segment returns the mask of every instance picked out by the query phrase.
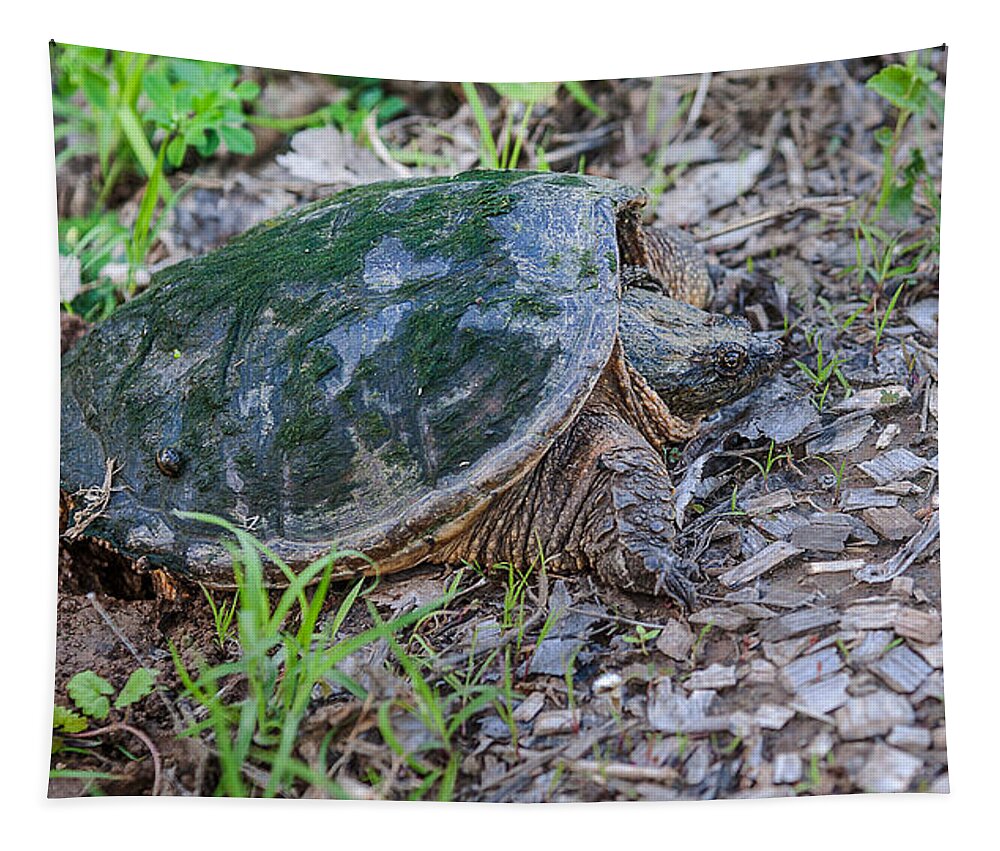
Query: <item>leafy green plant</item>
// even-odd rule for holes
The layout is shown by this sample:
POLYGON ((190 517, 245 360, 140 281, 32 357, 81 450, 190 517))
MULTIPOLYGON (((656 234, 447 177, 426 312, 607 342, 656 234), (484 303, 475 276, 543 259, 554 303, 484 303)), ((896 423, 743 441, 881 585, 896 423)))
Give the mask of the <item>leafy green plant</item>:
POLYGON ((846 469, 847 458, 843 458, 839 467, 835 466, 831 461, 819 455, 807 456, 807 457, 816 459, 822 463, 830 469, 834 477, 834 501, 838 500, 846 469))
MULTIPOLYGON (((766 490, 770 473, 777 461, 783 458, 790 461, 791 457, 791 447, 788 447, 785 452, 775 454, 775 441, 772 439, 769 444, 767 455, 764 464, 749 456, 745 459, 752 464, 760 473, 763 479, 763 485, 766 490)), ((734 487, 733 500, 733 511, 735 511, 735 489, 734 487)))
POLYGON ((91 670, 82 671, 73 676, 67 684, 67 693, 81 714, 60 706, 55 706, 54 727, 67 732, 81 732, 87 728, 90 721, 104 721, 112 709, 124 710, 154 691, 158 671, 139 667, 129 677, 112 704, 109 697, 115 694, 115 688, 106 680, 91 670))
MULTIPOLYGON (((97 155, 103 181, 97 204, 101 208, 124 173, 137 170, 146 180, 137 218, 129 234, 114 233, 106 223, 100 223, 98 244, 104 249, 123 248, 128 267, 126 291, 129 296, 135 291, 137 270, 142 266, 166 212, 177 199, 164 174, 167 167, 180 168, 190 147, 204 157, 212 156, 222 142, 234 154, 253 154, 255 143, 243 108, 259 96, 259 86, 250 80, 237 81, 238 69, 231 65, 65 45, 53 45, 55 138, 67 144, 57 156, 57 164, 75 156, 97 155), (156 213, 160 200, 165 206, 156 213)), ((99 302, 99 319, 114 309, 112 294, 106 287, 99 302)))
POLYGON ((927 173, 923 155, 919 148, 910 149, 907 163, 898 168, 895 163, 904 130, 913 117, 923 115, 928 106, 943 117, 944 100, 929 87, 938 76, 933 70, 920 64, 918 54, 910 53, 905 65, 893 64, 882 69, 869 79, 865 85, 891 103, 898 110, 895 125, 882 127, 876 131, 875 138, 883 152, 881 188, 874 212, 875 219, 886 208, 897 221, 905 222, 912 212, 914 191, 919 183, 933 208, 939 209, 939 200, 927 173))
POLYGON ((887 323, 896 305, 898 299, 904 288, 905 284, 901 283, 894 293, 881 318, 875 313, 874 317, 875 327, 875 338, 874 347, 876 350, 879 348, 882 336, 887 323))
POLYGON ((538 104, 552 100, 563 86, 575 100, 587 109, 600 116, 606 113, 592 101, 579 81, 545 82, 488 83, 504 104, 504 124, 495 140, 486 110, 475 83, 465 81, 461 84, 464 95, 473 113, 480 136, 480 163, 482 167, 493 169, 516 169, 527 137, 528 125, 533 112, 538 104), (520 118, 516 131, 513 126, 514 114, 520 110, 520 118))
POLYGON ((831 381, 835 378, 845 392, 845 398, 851 394, 853 390, 839 368, 844 361, 839 354, 835 354, 832 358, 828 359, 824 356, 822 337, 818 334, 806 334, 807 341, 816 348, 815 366, 811 367, 797 358, 793 362, 812 384, 813 392, 813 404, 822 412, 830 386, 831 381))
POLYGON ((654 640, 658 637, 662 630, 657 628, 650 628, 646 627, 641 624, 635 624, 635 633, 626 635, 622 638, 626 643, 638 645, 640 651, 643 655, 647 655, 648 651, 646 646, 647 642, 654 640))
POLYGON ((207 711, 207 718, 188 727, 183 735, 194 736, 211 730, 220 768, 218 793, 237 797, 250 794, 243 772, 247 765, 266 765, 267 779, 261 794, 270 798, 290 788, 297 781, 305 781, 339 797, 342 791, 321 773, 292 756, 301 723, 313 698, 314 689, 329 681, 337 683, 362 700, 368 696, 366 690, 338 667, 351 654, 379 640, 394 640, 394 635, 449 602, 452 593, 386 623, 376 618, 374 626, 346 639, 336 640, 337 633, 362 591, 364 580, 359 581, 344 597, 332 618, 320 629, 318 620, 329 595, 334 564, 344 553, 332 552, 295 573, 285 562, 248 532, 212 515, 184 512, 178 516, 216 525, 228 532, 235 542, 228 541, 237 589, 237 637, 242 652, 239 659, 214 666, 200 664, 197 672, 190 672, 173 645, 171 651, 177 671, 188 694, 207 711), (279 569, 289 582, 273 604, 264 580, 264 559, 279 569), (244 691, 238 694, 222 685, 239 683, 244 691))

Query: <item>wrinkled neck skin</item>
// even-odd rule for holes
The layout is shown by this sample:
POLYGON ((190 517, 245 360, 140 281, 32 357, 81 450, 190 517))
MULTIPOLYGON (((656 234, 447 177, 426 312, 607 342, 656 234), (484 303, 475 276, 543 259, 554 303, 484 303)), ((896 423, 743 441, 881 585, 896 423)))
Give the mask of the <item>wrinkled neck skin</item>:
POLYGON ((641 289, 630 289, 623 295, 619 330, 625 356, 630 364, 658 394, 673 417, 691 424, 750 392, 781 363, 781 345, 762 334, 754 334, 746 320, 706 312, 656 293, 641 289))

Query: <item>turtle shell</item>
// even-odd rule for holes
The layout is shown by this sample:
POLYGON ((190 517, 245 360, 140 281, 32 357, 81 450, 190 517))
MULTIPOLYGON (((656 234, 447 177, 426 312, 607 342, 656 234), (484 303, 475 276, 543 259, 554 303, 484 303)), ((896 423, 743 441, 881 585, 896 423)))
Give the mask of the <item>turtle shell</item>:
MULTIPOLYGON (((67 493, 102 483, 107 458, 117 463, 109 506, 85 531, 127 553, 220 585, 232 577, 217 528, 175 516, 175 510, 213 513, 245 526, 291 565, 306 563, 336 547, 359 550, 386 572, 418 563, 465 523, 476 507, 528 471, 581 409, 611 354, 617 334, 619 297, 616 215, 641 203, 634 189, 591 177, 518 172, 472 172, 445 179, 415 179, 356 187, 258 226, 212 254, 159 271, 148 291, 123 306, 65 359, 62 374, 61 487, 67 493)), ((363 562, 348 556, 337 564, 355 573, 363 562)))

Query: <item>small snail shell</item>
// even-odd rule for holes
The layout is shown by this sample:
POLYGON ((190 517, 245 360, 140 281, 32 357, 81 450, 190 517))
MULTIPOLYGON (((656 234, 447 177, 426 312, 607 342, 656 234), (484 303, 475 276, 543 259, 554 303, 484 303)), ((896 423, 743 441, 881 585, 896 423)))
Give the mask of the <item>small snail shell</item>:
POLYGON ((164 446, 159 449, 156 455, 155 461, 157 467, 163 475, 173 478, 179 476, 183 465, 183 460, 180 451, 172 446, 164 446))

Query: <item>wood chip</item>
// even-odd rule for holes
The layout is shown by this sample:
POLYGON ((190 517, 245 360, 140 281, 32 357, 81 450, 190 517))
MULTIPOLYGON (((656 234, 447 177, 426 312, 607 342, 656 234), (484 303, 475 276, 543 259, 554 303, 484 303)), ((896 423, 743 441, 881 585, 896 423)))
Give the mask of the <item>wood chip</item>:
POLYGON ((727 586, 732 588, 750 581, 762 575, 788 559, 800 554, 804 550, 786 541, 775 541, 763 550, 720 576, 720 581, 727 586))
POLYGON ((898 505, 899 499, 897 495, 881 492, 874 488, 854 488, 843 491, 839 505, 842 511, 849 511, 877 507, 892 507, 898 505))
POLYGON ((941 642, 934 644, 915 643, 912 648, 925 659, 924 660, 932 667, 939 670, 943 668, 943 646, 941 642))
POLYGON ((905 607, 898 610, 892 626, 899 635, 928 645, 935 642, 941 637, 941 617, 939 613, 931 611, 923 611, 913 608, 905 607))
POLYGON ((893 728, 886 741, 889 745, 910 750, 925 750, 930 747, 932 739, 930 730, 923 727, 900 725, 893 728))
POLYGON ((794 711, 788 707, 775 704, 762 704, 757 709, 753 717, 753 722, 761 728, 776 730, 783 728, 794 715, 794 711))
POLYGON ((810 685, 804 686, 796 693, 794 705, 808 709, 812 715, 826 715, 844 705, 848 701, 847 687, 850 681, 850 675, 844 671, 833 676, 810 685))
POLYGON ((930 674, 919 688, 913 692, 909 699, 915 707, 928 698, 932 698, 940 701, 944 700, 943 676, 941 670, 936 670, 930 674))
POLYGON ((878 507, 866 509, 862 514, 866 523, 883 538, 893 541, 907 539, 921 531, 922 527, 906 509, 898 505, 893 507, 878 507))
POLYGON ((911 394, 904 385, 894 384, 880 387, 870 388, 854 392, 850 396, 834 405, 832 409, 836 413, 855 411, 876 411, 888 409, 911 399, 911 394))
POLYGON ((843 660, 839 651, 831 647, 799 658, 783 667, 780 674, 782 685, 789 691, 793 693, 799 692, 803 687, 813 684, 826 677, 840 670, 843 666, 843 660))
POLYGON ((593 779, 608 778, 614 778, 628 780, 643 780, 664 783, 672 783, 678 779, 678 771, 670 766, 653 767, 636 765, 627 763, 577 759, 578 760, 564 760, 560 763, 571 771, 591 775, 593 779))
POLYGON ((858 463, 858 467, 879 485, 907 478, 912 475, 929 467, 929 461, 917 456, 909 450, 904 448, 896 448, 885 452, 866 462, 858 463))
POLYGON ((798 511, 791 510, 772 515, 752 517, 753 526, 775 539, 787 539, 795 529, 809 522, 806 516, 798 511))
POLYGON ((850 649, 848 661, 855 668, 862 665, 866 665, 878 659, 886 650, 893 638, 893 632, 887 629, 867 631, 864 634, 864 638, 860 644, 850 649))
POLYGON ((767 661, 778 667, 783 667, 799 656, 813 645, 809 636, 774 642, 763 641, 761 645, 761 649, 767 661))
POLYGON ((868 667, 885 682, 893 690, 903 693, 912 693, 920 686, 931 672, 932 668, 918 655, 905 645, 900 645, 895 647, 868 667))
POLYGON ((705 608, 691 614, 688 618, 689 623, 699 626, 709 625, 729 631, 737 630, 746 624, 748 620, 746 616, 736 611, 733 607, 716 605, 705 608))
POLYGON ((869 603, 853 606, 845 611, 840 619, 841 628, 847 630, 868 630, 883 629, 893 626, 896 617, 901 607, 898 601, 881 603, 869 603))
POLYGON ((692 690, 717 690, 736 685, 736 666, 725 666, 717 663, 711 665, 707 668, 693 671, 685 683, 686 686, 692 690))
POLYGON ((785 488, 780 490, 747 499, 745 503, 745 510, 750 517, 766 515, 784 509, 794 507, 797 502, 789 489, 785 488))
POLYGON ((776 784, 794 784, 800 782, 802 775, 802 760, 796 753, 782 753, 776 755, 772 767, 772 782, 776 784))
POLYGON ((675 619, 669 619, 655 642, 656 649, 670 658, 678 661, 688 659, 695 640, 695 635, 687 626, 675 619))
POLYGON ((794 530, 791 537, 791 544, 803 550, 837 553, 844 550, 846 541, 850 533, 850 528, 845 525, 839 525, 820 523, 810 523, 794 530))
POLYGON ((761 626, 759 636, 766 641, 778 641, 818 630, 840 620, 840 614, 832 608, 821 607, 791 612, 783 616, 766 621, 761 626))
POLYGON ((542 736, 573 732, 579 728, 579 713, 574 710, 553 710, 540 713, 535 719, 532 733, 537 736, 542 736))
POLYGON ((865 792, 876 793, 890 793, 907 791, 914 777, 924 763, 921 759, 906 752, 877 741, 873 747, 868 760, 856 778, 856 782, 865 792))
POLYGON ((749 670, 746 672, 745 681, 749 684, 770 684, 775 682, 777 677, 777 671, 774 665, 770 662, 763 658, 755 657, 750 660, 749 670))
POLYGON ((544 705, 545 699, 544 693, 540 691, 535 691, 530 694, 513 710, 512 715, 515 720, 521 722, 528 722, 534 719, 544 705))
POLYGON ((852 414, 848 414, 835 421, 817 436, 806 443, 806 452, 811 455, 823 455, 843 453, 851 450, 859 446, 873 426, 875 421, 871 416, 858 417, 852 414))
POLYGON ((931 517, 921 531, 908 541, 887 562, 870 564, 855 573, 855 578, 865 582, 874 583, 888 582, 905 571, 937 538, 940 532, 939 512, 935 510, 931 517))
POLYGON ((862 739, 885 735, 896 725, 912 725, 915 719, 914 711, 909 701, 903 696, 891 691, 880 689, 865 695, 849 698, 843 706, 837 710, 834 716, 839 733, 843 739, 852 740, 862 739))
POLYGON ((825 561, 816 561, 807 563, 807 573, 812 574, 818 574, 844 572, 852 572, 863 567, 866 563, 864 559, 841 559, 843 560, 825 561))
POLYGON ((893 422, 886 425, 875 440, 875 448, 878 450, 884 450, 889 446, 901 430, 898 424, 893 422))

